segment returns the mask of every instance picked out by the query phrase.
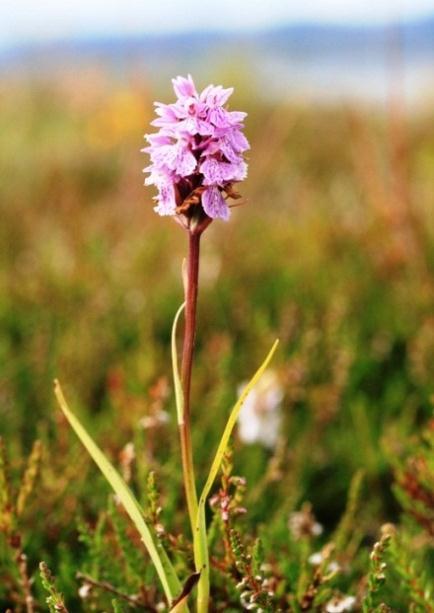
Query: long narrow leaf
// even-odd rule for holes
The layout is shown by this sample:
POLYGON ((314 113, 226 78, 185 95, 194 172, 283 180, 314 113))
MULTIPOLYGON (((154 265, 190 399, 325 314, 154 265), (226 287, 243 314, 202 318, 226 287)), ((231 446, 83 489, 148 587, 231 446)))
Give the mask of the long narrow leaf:
POLYGON ((144 519, 141 508, 137 500, 121 476, 94 442, 80 422, 69 409, 58 381, 55 380, 55 395, 62 411, 80 440, 109 483, 123 505, 127 513, 135 525, 147 549, 161 582, 169 604, 178 596, 182 588, 175 571, 162 545, 152 534, 144 519))
POLYGON ((185 301, 178 310, 175 316, 172 328, 171 337, 171 343, 172 363, 175 394, 178 424, 182 423, 183 419, 183 402, 184 402, 181 382, 179 374, 178 362, 176 344, 176 337, 177 325, 181 314, 185 307, 185 301))
MULTIPOLYGON (((184 394, 180 377, 179 372, 177 355, 176 340, 177 327, 180 316, 185 306, 185 301, 178 310, 175 316, 172 328, 171 342, 172 356, 172 364, 178 425, 180 429, 181 441, 181 447, 183 447, 183 431, 185 426, 184 403, 184 394)), ((188 470, 183 461, 184 481, 184 485, 187 499, 187 503, 192 530, 194 530, 195 520, 197 512, 197 497, 193 466, 189 466, 188 470)), ((182 449, 182 454, 185 452, 182 449)))
POLYGON ((225 453, 234 427, 236 423, 239 413, 247 397, 266 369, 276 350, 279 341, 276 340, 266 358, 242 392, 239 398, 232 409, 212 463, 210 471, 199 500, 194 533, 194 554, 196 571, 201 573, 198 586, 197 609, 198 613, 204 613, 208 610, 209 592, 209 561, 206 529, 205 506, 207 498, 220 468, 225 453))
POLYGON ((239 398, 232 409, 227 422, 212 464, 208 477, 201 494, 199 504, 204 505, 219 470, 222 460, 227 448, 231 434, 235 425, 240 411, 247 397, 261 377, 271 360, 278 346, 279 340, 276 340, 264 361, 258 369, 252 378, 243 390, 239 398))

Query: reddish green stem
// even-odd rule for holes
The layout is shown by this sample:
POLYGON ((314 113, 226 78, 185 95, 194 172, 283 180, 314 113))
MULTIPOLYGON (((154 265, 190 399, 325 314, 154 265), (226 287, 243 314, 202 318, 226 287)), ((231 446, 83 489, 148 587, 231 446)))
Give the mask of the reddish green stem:
POLYGON ((185 292, 185 324, 181 371, 181 380, 183 391, 183 418, 179 426, 182 456, 184 483, 188 509, 192 530, 194 530, 198 506, 194 472, 191 433, 191 417, 190 402, 191 380, 195 339, 199 270, 200 241, 201 231, 189 230, 189 247, 187 267, 187 276, 185 292))
POLYGON ((191 379, 196 328, 196 319, 198 288, 199 267, 200 245, 200 240, 201 234, 189 231, 189 249, 187 267, 187 286, 185 289, 185 321, 184 340, 182 357, 181 378, 184 395, 184 410, 186 414, 190 415, 190 397, 191 379))

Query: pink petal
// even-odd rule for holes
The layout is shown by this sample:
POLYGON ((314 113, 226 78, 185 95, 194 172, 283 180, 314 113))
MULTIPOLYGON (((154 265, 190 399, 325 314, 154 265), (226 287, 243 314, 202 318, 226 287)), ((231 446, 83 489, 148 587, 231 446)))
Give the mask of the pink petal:
POLYGON ((173 183, 167 181, 161 183, 158 185, 159 193, 156 199, 158 203, 154 209, 160 216, 173 215, 176 213, 176 207, 175 194, 174 190, 173 183))
POLYGON ((229 209, 226 202, 223 197, 220 191, 217 187, 209 187, 202 195, 202 205, 205 212, 208 216, 214 219, 216 218, 220 218, 224 220, 228 220, 230 213, 229 209))
POLYGON ((186 78, 179 76, 172 80, 173 86, 175 93, 179 98, 190 97, 197 97, 197 92, 191 75, 188 75, 186 78))

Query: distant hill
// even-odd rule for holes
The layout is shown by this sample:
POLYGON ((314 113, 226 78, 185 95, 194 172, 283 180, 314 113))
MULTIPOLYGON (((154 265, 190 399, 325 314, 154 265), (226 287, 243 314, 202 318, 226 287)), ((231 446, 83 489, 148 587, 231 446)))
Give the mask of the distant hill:
POLYGON ((97 56, 109 60, 124 55, 130 56, 147 54, 158 55, 170 55, 174 52, 189 55, 202 51, 208 52, 211 47, 243 43, 254 46, 259 46, 283 53, 330 52, 380 46, 386 44, 389 36, 400 36, 407 52, 434 50, 434 15, 422 20, 387 26, 357 26, 308 24, 295 24, 267 30, 250 33, 204 32, 194 32, 181 34, 99 37, 88 39, 63 40, 53 43, 25 45, 6 50, 0 51, 0 58, 2 65, 11 61, 17 62, 51 57, 53 59, 69 56, 97 56))
POLYGON ((158 81, 176 73, 188 72, 209 77, 215 66, 230 65, 237 61, 251 63, 253 72, 266 81, 268 91, 283 95, 290 86, 291 91, 315 92, 330 95, 330 83, 340 92, 358 95, 382 96, 386 74, 392 58, 399 57, 410 77, 410 89, 414 92, 430 87, 434 78, 434 17, 392 26, 347 26, 304 24, 288 25, 268 30, 245 33, 235 32, 196 32, 154 36, 150 35, 67 40, 43 45, 27 45, 0 52, 0 71, 4 74, 51 72, 58 66, 80 67, 93 61, 113 72, 123 74, 132 67, 142 69, 148 78, 158 81))

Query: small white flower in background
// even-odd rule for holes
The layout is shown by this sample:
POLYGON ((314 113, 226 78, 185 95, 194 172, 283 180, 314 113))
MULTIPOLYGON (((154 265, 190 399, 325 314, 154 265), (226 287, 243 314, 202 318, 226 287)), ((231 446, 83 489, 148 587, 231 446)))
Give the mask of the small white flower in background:
POLYGON ((132 476, 132 470, 133 464, 136 458, 135 448, 133 442, 128 442, 120 452, 120 460, 122 475, 126 483, 130 483, 132 476))
POLYGON ((326 605, 325 609, 327 613, 343 613, 347 611, 352 611, 356 603, 356 598, 353 596, 347 596, 343 595, 341 596, 336 596, 329 601, 326 605))
POLYGON ((314 552, 308 559, 309 563, 313 565, 314 566, 318 566, 322 564, 324 560, 324 556, 323 556, 322 552, 314 552))
POLYGON ((90 596, 92 590, 92 586, 88 583, 84 582, 80 587, 78 591, 78 593, 81 599, 85 600, 86 599, 90 596))
POLYGON ((139 421, 140 426, 144 429, 152 429, 164 424, 168 423, 170 418, 169 414, 163 410, 158 410, 155 414, 142 417, 139 421))
POLYGON ((302 506, 301 510, 299 511, 292 512, 289 517, 288 524, 289 529, 294 539, 299 540, 302 538, 312 538, 321 535, 323 531, 323 527, 316 519, 312 511, 312 507, 309 502, 305 502, 302 506))
MULTIPOLYGON (((282 418, 281 411, 281 404, 283 397, 283 390, 275 371, 268 370, 263 375, 255 387, 248 395, 240 412, 238 419, 238 433, 241 440, 245 443, 249 444, 257 442, 269 448, 272 448, 276 445, 280 430, 282 418)), ((241 394, 247 383, 242 383, 237 391, 241 394)))
MULTIPOLYGON (((326 558, 322 551, 312 553, 308 559, 309 563, 314 566, 319 566, 325 562, 326 558)), ((330 573, 337 573, 340 569, 340 565, 335 561, 330 561, 327 566, 326 571, 330 573)))

